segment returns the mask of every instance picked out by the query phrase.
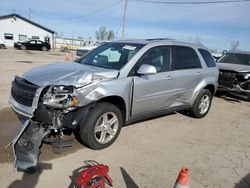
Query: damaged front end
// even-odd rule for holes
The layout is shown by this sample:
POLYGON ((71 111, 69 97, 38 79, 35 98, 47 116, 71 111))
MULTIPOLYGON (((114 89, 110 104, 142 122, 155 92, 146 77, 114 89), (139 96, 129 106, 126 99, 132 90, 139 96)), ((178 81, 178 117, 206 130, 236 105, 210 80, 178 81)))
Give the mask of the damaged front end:
MULTIPOLYGON (((23 127, 21 131, 13 141, 13 145, 15 160, 14 166, 17 171, 32 171, 36 169, 41 146, 43 142, 51 143, 52 145, 62 140, 63 131, 66 129, 76 129, 77 124, 87 115, 87 108, 78 108, 79 101, 77 94, 77 88, 70 86, 65 86, 61 85, 57 86, 47 86, 40 91, 37 87, 21 78, 17 77, 13 80, 12 87, 12 94, 9 102, 14 110, 19 114, 25 115, 28 119, 23 125, 23 127), (32 116, 29 116, 26 109, 31 109, 34 107, 35 109, 32 116), (38 99, 34 103, 35 96, 39 95, 38 99), (21 109, 23 113, 20 113, 20 107, 26 107, 21 109)), ((70 145, 69 141, 67 145, 70 145)))
POLYGON ((227 91, 233 93, 242 97, 248 99, 250 95, 250 72, 238 72, 232 71, 220 70, 219 79, 219 86, 218 90, 223 91, 227 91))

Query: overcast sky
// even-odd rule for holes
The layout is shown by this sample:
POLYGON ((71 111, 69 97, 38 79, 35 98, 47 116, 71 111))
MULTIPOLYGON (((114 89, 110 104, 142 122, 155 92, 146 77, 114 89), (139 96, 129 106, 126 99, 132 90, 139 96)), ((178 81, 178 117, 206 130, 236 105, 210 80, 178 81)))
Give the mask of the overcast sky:
MULTIPOLYGON (((168 5, 147 3, 128 0, 125 35, 126 33, 126 38, 155 38, 163 37, 195 42, 199 41, 211 49, 230 49, 231 41, 240 41, 240 50, 250 50, 250 2, 217 4, 181 5, 168 5)), ((118 39, 121 35, 121 23, 123 12, 124 0, 76 0, 72 1, 68 0, 44 0, 40 1, 30 0, 0 0, 0 15, 10 14, 14 12, 28 18, 29 12, 29 8, 31 8, 31 20, 35 21, 48 28, 54 30, 60 35, 67 37, 82 37, 84 38, 95 37, 95 31, 102 25, 115 31, 118 39)), ((191 0, 194 1, 203 1, 201 0, 191 0)), ((161 0, 165 2, 170 0, 161 0)))

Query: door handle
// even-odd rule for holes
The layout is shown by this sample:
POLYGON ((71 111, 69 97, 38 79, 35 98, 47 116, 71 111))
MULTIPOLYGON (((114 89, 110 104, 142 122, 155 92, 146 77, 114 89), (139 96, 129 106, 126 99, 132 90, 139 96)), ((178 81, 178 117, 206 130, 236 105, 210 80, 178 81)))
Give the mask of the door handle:
POLYGON ((202 75, 200 74, 202 73, 198 72, 195 74, 199 77, 202 75))
POLYGON ((172 80, 174 78, 172 76, 168 76, 164 79, 168 80, 172 80))

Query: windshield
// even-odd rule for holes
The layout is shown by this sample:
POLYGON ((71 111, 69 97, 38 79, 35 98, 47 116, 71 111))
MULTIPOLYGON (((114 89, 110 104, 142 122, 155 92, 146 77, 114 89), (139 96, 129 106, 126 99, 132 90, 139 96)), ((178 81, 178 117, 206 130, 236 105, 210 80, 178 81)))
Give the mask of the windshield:
POLYGON ((78 63, 83 64, 105 68, 110 69, 115 69, 119 70, 120 69, 138 52, 143 46, 142 44, 121 43, 107 43, 93 50, 77 61, 78 63))
POLYGON ((227 53, 223 55, 218 61, 220 63, 226 63, 237 64, 246 65, 250 66, 250 55, 246 54, 239 54, 227 53))

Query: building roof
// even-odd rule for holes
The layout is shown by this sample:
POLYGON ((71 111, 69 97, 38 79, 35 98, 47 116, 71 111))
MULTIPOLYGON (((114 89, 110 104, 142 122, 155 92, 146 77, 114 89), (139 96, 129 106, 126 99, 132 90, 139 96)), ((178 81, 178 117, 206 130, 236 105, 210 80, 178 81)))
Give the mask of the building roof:
POLYGON ((6 15, 0 16, 0 20, 10 18, 15 18, 15 17, 23 20, 31 24, 40 28, 49 32, 53 34, 56 33, 56 32, 45 27, 37 23, 27 19, 27 18, 24 17, 17 14, 8 14, 10 15, 6 15))

